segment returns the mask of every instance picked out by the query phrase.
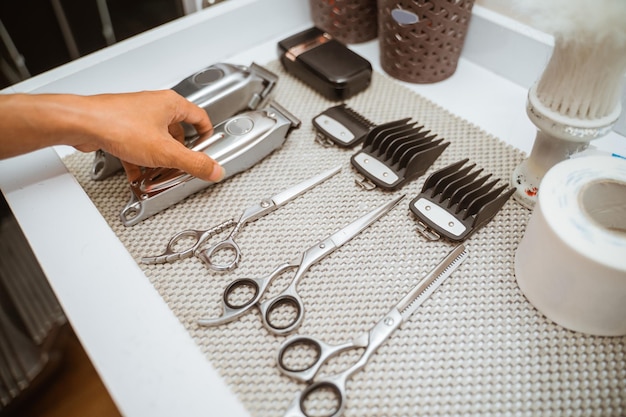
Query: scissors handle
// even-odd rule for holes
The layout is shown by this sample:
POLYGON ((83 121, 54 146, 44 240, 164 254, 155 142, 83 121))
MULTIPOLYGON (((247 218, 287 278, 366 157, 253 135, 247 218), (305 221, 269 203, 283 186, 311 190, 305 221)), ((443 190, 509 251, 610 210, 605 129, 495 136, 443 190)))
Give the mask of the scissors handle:
POLYGON ((296 330, 301 324, 304 318, 304 305, 301 297, 297 294, 296 289, 297 280, 294 280, 284 291, 277 295, 260 303, 259 306, 263 323, 267 330, 276 335, 283 335, 288 334, 296 330))
POLYGON ((172 236, 169 241, 164 252, 159 255, 142 257, 142 262, 146 264, 157 264, 176 261, 187 258, 193 255, 200 245, 213 235, 219 233, 228 228, 236 224, 235 220, 231 219, 206 230, 187 229, 179 232, 172 236), (190 244, 182 249, 176 249, 180 244, 182 240, 186 240, 190 240, 190 244))
POLYGON ((238 265, 241 259, 241 251, 238 245, 233 238, 232 235, 225 239, 198 253, 198 257, 203 261, 208 268, 218 272, 228 272, 234 270, 238 265), (223 255, 226 252, 233 252, 234 255, 230 261, 225 263, 218 263, 214 260, 216 256, 220 251, 223 255))
POLYGON ((317 338, 309 336, 301 336, 297 335, 285 340, 279 348, 276 361, 280 372, 300 382, 308 382, 312 380, 322 366, 331 358, 344 351, 367 346, 368 338, 367 332, 353 340, 341 344, 333 345, 328 344, 317 338), (302 365, 293 366, 288 363, 291 357, 301 358, 301 356, 313 354, 313 358, 302 365))
POLYGON ((398 310, 394 308, 373 327, 369 331, 366 336, 365 346, 365 350, 359 359, 356 363, 337 374, 323 378, 306 387, 302 392, 298 394, 288 409, 285 415, 291 417, 309 417, 316 416, 337 417, 341 415, 345 407, 346 389, 346 382, 352 375, 364 368, 370 358, 376 351, 399 326, 403 321, 402 316, 398 310), (322 391, 326 394, 330 393, 334 400, 334 405, 323 412, 316 410, 313 412, 307 409, 307 399, 312 399, 318 391, 322 391))
POLYGON ((304 304, 301 298, 297 292, 297 285, 311 266, 333 252, 338 247, 334 242, 331 236, 312 246, 303 252, 298 260, 291 265, 298 268, 292 280, 288 287, 278 295, 263 302, 259 305, 264 325, 271 332, 277 335, 283 335, 288 334, 296 330, 301 324, 304 318, 304 304), (290 310, 292 318, 288 319, 286 324, 282 324, 285 320, 285 310, 290 310))
POLYGON ((205 231, 201 230, 188 229, 176 233, 169 241, 164 252, 159 255, 142 257, 142 262, 146 264, 157 264, 176 261, 187 258, 193 255, 195 249, 201 244, 205 231), (175 248, 179 242, 184 239, 194 240, 193 241, 190 246, 180 250, 176 250, 175 248))
POLYGON ((273 272, 266 277, 262 278, 239 278, 234 280, 225 288, 222 298, 222 313, 220 317, 199 319, 198 324, 211 327, 231 322, 240 317, 253 307, 258 305, 260 299, 266 291, 273 279, 284 271, 295 266, 289 263, 285 263, 276 268, 273 272))
POLYGON ((322 381, 316 382, 308 386, 302 391, 298 393, 284 414, 285 417, 336 417, 341 416, 345 408, 345 403, 346 395, 345 388, 347 375, 343 373, 334 376, 326 378, 322 381), (316 398, 317 392, 325 400, 323 405, 325 409, 319 410, 310 409, 307 400, 316 398), (330 404, 325 404, 328 400, 330 400, 330 404))

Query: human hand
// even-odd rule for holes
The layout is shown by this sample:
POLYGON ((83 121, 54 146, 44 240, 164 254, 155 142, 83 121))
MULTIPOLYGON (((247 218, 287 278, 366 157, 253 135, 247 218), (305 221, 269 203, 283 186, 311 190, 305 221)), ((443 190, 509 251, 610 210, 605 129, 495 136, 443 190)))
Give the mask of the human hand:
POLYGON ((205 111, 172 90, 160 90, 118 94, 104 94, 84 97, 84 105, 81 112, 82 122, 89 133, 79 138, 72 146, 83 152, 89 152, 101 149, 120 158, 130 181, 135 180, 141 173, 140 167, 158 167, 177 168, 206 181, 217 182, 224 178, 223 168, 207 155, 202 152, 192 151, 183 144, 184 134, 180 121, 192 124, 199 134, 211 131, 213 127, 205 111))

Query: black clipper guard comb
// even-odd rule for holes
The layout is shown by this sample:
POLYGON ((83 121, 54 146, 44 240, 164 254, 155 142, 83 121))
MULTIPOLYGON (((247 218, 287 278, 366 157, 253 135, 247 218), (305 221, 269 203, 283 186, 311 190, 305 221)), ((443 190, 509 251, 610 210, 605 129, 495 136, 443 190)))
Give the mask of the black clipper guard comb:
POLYGON ((409 123, 410 117, 379 125, 370 131, 364 140, 362 149, 351 157, 351 163, 363 177, 356 180, 357 184, 369 191, 377 186, 386 190, 392 190, 398 188, 407 182, 422 176, 449 144, 442 139, 435 139, 437 135, 431 133, 422 126, 416 126, 417 123, 409 123))
POLYGON ((494 188, 499 179, 491 179, 491 174, 480 176, 484 169, 475 169, 476 163, 463 167, 469 159, 463 159, 433 173, 425 180, 421 193, 409 203, 410 210, 418 217, 418 231, 430 240, 437 240, 442 236, 452 241, 463 241, 478 229, 490 221, 514 192, 514 188, 506 189, 508 185, 502 185, 494 188))
POLYGON ((366 136, 376 125, 343 103, 332 107, 325 110, 313 118, 312 122, 317 132, 316 137, 317 142, 326 147, 334 145, 346 148, 352 147, 362 142, 366 136))

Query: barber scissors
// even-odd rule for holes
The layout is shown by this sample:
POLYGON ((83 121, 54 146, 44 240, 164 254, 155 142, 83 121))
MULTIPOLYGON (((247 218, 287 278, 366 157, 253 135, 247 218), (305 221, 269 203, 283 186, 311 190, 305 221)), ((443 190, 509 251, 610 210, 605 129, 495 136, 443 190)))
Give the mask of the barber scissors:
POLYGON ((341 170, 340 166, 327 170, 269 198, 264 198, 259 202, 245 209, 237 223, 233 218, 207 230, 200 230, 190 229, 181 231, 174 235, 168 243, 165 252, 159 255, 142 257, 142 262, 148 264, 155 264, 175 261, 196 255, 211 269, 222 272, 231 271, 237 267, 241 258, 241 251, 234 238, 244 226, 272 212, 298 197, 336 174, 341 170), (212 236, 223 231, 233 226, 231 233, 223 240, 214 244, 207 249, 199 250, 201 246, 212 236), (214 260, 217 253, 230 251, 235 254, 230 261, 225 263, 218 263, 214 260), (191 245, 177 251, 176 247, 182 245, 185 239, 189 240, 191 245))
POLYGON ((400 325, 410 317, 417 309, 456 269, 469 254, 462 244, 455 248, 415 286, 406 294, 404 298, 367 332, 363 333, 351 341, 336 345, 330 345, 314 337, 306 336, 295 336, 285 340, 278 350, 277 359, 278 368, 282 373, 302 382, 311 382, 323 364, 340 353, 354 349, 365 349, 358 361, 348 368, 334 375, 324 377, 307 386, 293 401, 285 413, 285 417, 309 417, 315 411, 315 415, 334 417, 341 415, 345 408, 346 390, 346 381, 354 374, 364 368, 369 359, 400 325), (301 367, 291 366, 285 363, 287 358, 296 358, 299 348, 301 357, 303 351, 316 353, 313 362, 301 367), (327 402, 329 394, 332 398, 333 404, 321 414, 320 410, 310 409, 315 399, 319 399, 322 394, 327 402))
POLYGON ((312 265, 318 262, 342 246, 376 221, 393 208, 404 196, 404 194, 378 207, 304 251, 296 261, 283 263, 266 277, 262 278, 242 278, 236 279, 229 284, 224 291, 222 299, 222 317, 199 319, 198 324, 205 326, 214 326, 227 323, 238 318, 256 306, 260 311, 264 326, 272 333, 280 335, 287 334, 295 330, 301 323, 304 317, 304 306, 302 300, 297 292, 297 285, 312 265), (289 285, 279 294, 262 302, 260 300, 273 280, 287 271, 292 269, 296 271, 289 285), (241 303, 232 299, 243 290, 247 290, 249 297, 241 303))

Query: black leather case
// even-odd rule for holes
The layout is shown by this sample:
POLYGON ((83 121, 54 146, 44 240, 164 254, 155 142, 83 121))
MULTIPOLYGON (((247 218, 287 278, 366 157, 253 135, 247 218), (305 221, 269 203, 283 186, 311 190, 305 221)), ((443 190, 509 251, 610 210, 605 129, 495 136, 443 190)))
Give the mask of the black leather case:
POLYGON ((370 84, 372 72, 371 63, 356 53, 327 33, 316 27, 313 27, 304 31, 291 36, 278 43, 280 61, 286 70, 325 97, 331 100, 344 100, 366 89, 370 84))

